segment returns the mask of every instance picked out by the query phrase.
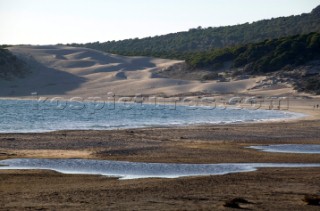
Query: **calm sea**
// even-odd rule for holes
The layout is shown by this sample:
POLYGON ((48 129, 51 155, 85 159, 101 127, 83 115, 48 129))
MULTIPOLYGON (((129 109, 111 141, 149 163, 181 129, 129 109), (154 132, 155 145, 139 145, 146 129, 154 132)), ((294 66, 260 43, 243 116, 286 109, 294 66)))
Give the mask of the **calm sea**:
POLYGON ((121 103, 96 103, 88 102, 84 103, 70 102, 57 103, 53 102, 47 102, 12 100, 0 100, 0 133, 12 133, 41 132, 63 130, 105 130, 131 128, 156 127, 163 127, 206 124, 213 124, 236 123, 298 118, 303 115, 284 111, 242 109, 203 107, 178 106, 172 105, 161 105, 134 103, 129 104, 121 103))

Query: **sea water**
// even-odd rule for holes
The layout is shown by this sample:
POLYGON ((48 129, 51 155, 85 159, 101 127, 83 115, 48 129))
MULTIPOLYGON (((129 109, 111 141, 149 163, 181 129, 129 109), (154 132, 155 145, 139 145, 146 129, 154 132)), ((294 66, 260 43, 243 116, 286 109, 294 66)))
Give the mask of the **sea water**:
POLYGON ((0 100, 0 133, 13 133, 42 132, 62 130, 105 130, 131 128, 156 127, 182 126, 186 125, 209 124, 238 123, 298 118, 304 115, 295 113, 283 111, 265 110, 243 109, 202 106, 179 106, 171 104, 166 105, 162 104, 123 103, 66 102, 44 102, 28 100, 0 100))

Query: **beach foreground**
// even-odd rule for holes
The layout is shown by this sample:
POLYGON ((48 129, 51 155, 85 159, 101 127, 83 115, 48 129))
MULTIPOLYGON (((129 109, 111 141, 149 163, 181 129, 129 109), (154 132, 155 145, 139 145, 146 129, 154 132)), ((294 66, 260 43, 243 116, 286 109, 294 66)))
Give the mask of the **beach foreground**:
MULTIPOLYGON (((64 175, 49 171, 16 170, 0 172, 0 187, 1 207, 5 210, 27 209, 52 210, 74 209, 103 210, 109 209, 128 210, 148 210, 152 209, 163 210, 207 210, 228 209, 223 206, 227 200, 241 197, 253 203, 239 206, 255 209, 276 210, 317 210, 319 206, 311 206, 303 201, 306 194, 318 194, 320 190, 320 170, 315 168, 307 169, 262 169, 256 172, 204 177, 172 179, 162 179, 120 180, 98 176, 64 175)), ((150 162, 187 163, 239 163, 245 162, 306 163, 319 163, 320 155, 296 154, 268 153, 244 148, 252 145, 283 144, 320 144, 319 121, 315 120, 304 121, 225 125, 191 127, 179 128, 158 128, 110 131, 65 131, 37 134, 0 134, 0 159, 17 158, 78 158, 150 162)))

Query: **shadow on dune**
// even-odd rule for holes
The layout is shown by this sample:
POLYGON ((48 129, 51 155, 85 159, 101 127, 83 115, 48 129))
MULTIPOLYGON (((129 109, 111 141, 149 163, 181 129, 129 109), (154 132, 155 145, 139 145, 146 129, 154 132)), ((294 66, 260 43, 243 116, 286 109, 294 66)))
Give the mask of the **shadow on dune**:
POLYGON ((157 66, 155 64, 151 62, 151 58, 137 58, 133 60, 129 63, 130 64, 126 66, 124 70, 131 71, 144 69, 149 68, 153 68, 157 66))
POLYGON ((23 58, 27 63, 31 71, 31 73, 27 75, 22 79, 17 78, 9 81, 2 80, 0 84, 0 97, 12 97, 31 96, 31 93, 37 92, 39 96, 40 95, 63 95, 70 91, 74 90, 80 87, 86 80, 86 79, 67 72, 61 71, 57 69, 47 67, 44 65, 38 62, 31 56, 27 58, 23 58))
MULTIPOLYGON (((111 66, 104 67, 104 66, 99 67, 92 71, 92 72, 96 73, 105 72, 127 71, 134 71, 143 70, 151 68, 155 68, 156 66, 151 60, 150 58, 136 58, 126 61, 122 61, 122 63, 117 63, 111 66)), ((104 64, 107 65, 108 63, 104 64)))
POLYGON ((149 77, 155 78, 160 76, 147 71, 157 68, 157 60, 153 58, 143 57, 128 57, 115 55, 84 48, 70 48, 55 46, 33 46, 27 47, 24 46, 20 47, 14 47, 10 49, 14 54, 26 62, 32 72, 22 79, 16 79, 9 81, 0 81, 0 97, 14 97, 29 96, 33 93, 37 92, 39 96, 48 95, 66 95, 75 90, 81 87, 85 90, 82 84, 90 80, 98 78, 100 82, 105 82, 119 80, 148 78, 149 77), (101 73, 100 75, 93 75, 97 73, 101 73), (103 73, 112 73, 105 75, 103 73), (137 73, 132 72, 137 71, 137 73))

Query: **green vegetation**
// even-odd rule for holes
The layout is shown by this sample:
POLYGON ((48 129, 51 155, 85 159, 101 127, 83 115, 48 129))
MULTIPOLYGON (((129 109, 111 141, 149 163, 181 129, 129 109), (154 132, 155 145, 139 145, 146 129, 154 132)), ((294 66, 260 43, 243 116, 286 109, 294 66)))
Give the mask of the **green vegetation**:
POLYGON ((0 48, 0 79, 10 80, 11 78, 16 77, 23 77, 28 71, 24 62, 20 60, 15 56, 8 50, 6 49, 0 48))
POLYGON ((0 45, 0 49, 3 48, 7 48, 11 46, 9 45, 0 45))
MULTIPOLYGON (((228 71, 232 70, 232 76, 235 77, 243 75, 265 75, 277 71, 278 75, 284 78, 288 77, 293 79, 295 87, 298 91, 310 92, 316 94, 320 94, 320 71, 309 74, 305 74, 304 71, 292 71, 296 68, 302 65, 306 65, 314 61, 320 61, 320 33, 310 33, 305 35, 299 35, 264 41, 258 43, 242 45, 236 47, 232 47, 195 54, 186 59, 186 61, 190 68, 195 70, 200 69, 207 69, 207 70, 224 72, 225 67, 228 66, 228 71)), ((317 65, 310 65, 316 67, 320 67, 317 65)))
MULTIPOLYGON (((121 41, 111 41, 103 43, 98 42, 83 44, 71 44, 71 46, 80 47, 86 47, 106 52, 129 56, 149 56, 173 59, 181 59, 186 60, 188 66, 191 71, 197 71, 197 69, 216 70, 223 72, 227 70, 232 70, 231 76, 236 77, 243 75, 259 75, 268 74, 280 70, 280 75, 289 75, 294 82, 297 90, 311 92, 320 94, 320 74, 304 76, 302 72, 291 72, 289 71, 300 65, 304 65, 313 60, 320 60, 320 5, 310 13, 295 16, 274 18, 269 20, 264 20, 232 26, 204 28, 200 27, 184 32, 179 32, 161 36, 149 37, 141 39, 129 39, 121 41)), ((203 77, 203 80, 217 80, 221 79, 221 75, 214 71, 203 77)))
POLYGON ((252 23, 248 23, 232 26, 210 28, 203 28, 199 27, 185 32, 174 33, 162 36, 158 36, 139 39, 129 39, 121 41, 113 41, 102 43, 97 42, 84 44, 71 44, 72 46, 81 47, 86 47, 111 53, 130 56, 134 55, 160 57, 164 58, 183 59, 190 57, 190 54, 207 51, 215 49, 230 47, 244 44, 260 42, 269 39, 273 39, 300 34, 307 34, 311 32, 320 32, 320 5, 310 13, 296 16, 284 17, 276 18, 268 20, 264 20, 252 23))
POLYGON ((288 65, 293 66, 303 65, 309 61, 320 59, 320 33, 311 33, 306 35, 300 35, 265 41, 259 43, 243 45, 235 47, 215 50, 210 51, 193 55, 188 58, 187 62, 191 67, 196 68, 217 69, 224 66, 225 63, 230 63, 230 68, 238 68, 245 67, 244 70, 247 74, 255 74, 273 72, 281 69, 288 65))

